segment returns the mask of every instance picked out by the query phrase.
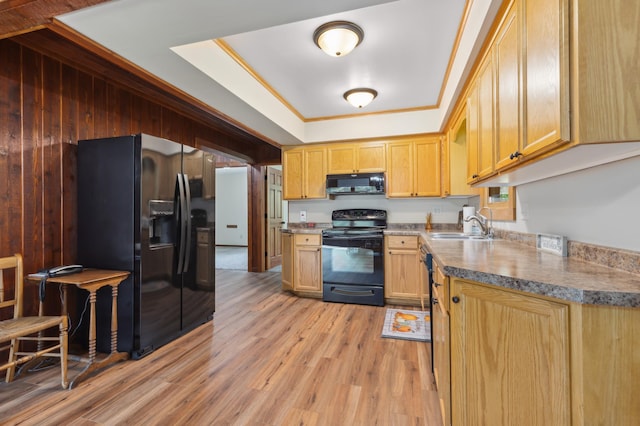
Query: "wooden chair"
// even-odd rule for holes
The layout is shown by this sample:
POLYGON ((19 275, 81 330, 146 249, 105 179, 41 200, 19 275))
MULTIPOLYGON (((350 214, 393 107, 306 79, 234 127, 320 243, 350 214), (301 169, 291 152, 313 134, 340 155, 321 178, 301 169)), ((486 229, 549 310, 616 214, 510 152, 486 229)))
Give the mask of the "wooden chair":
POLYGON ((62 380, 62 386, 65 390, 68 386, 67 369, 68 337, 67 333, 68 321, 66 316, 23 316, 23 285, 24 281, 22 257, 19 253, 10 257, 0 258, 0 314, 5 315, 5 312, 13 310, 13 319, 0 320, 0 344, 10 343, 7 345, 0 347, 0 351, 9 349, 8 361, 0 366, 0 371, 7 370, 6 377, 6 382, 11 382, 14 377, 16 366, 23 364, 41 356, 60 357, 62 380), (9 298, 10 291, 10 284, 5 285, 4 275, 6 270, 14 269, 14 284, 13 298, 9 298), (21 341, 36 341, 38 348, 31 351, 20 351, 19 345, 21 341), (54 327, 59 327, 59 337, 50 337, 44 336, 44 331, 54 327))

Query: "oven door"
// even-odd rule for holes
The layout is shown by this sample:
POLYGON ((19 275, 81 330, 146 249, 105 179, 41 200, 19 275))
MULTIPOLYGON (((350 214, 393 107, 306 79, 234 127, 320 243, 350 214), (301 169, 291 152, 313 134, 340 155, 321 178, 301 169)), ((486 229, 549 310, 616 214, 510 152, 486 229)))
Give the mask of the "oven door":
POLYGON ((364 236, 351 236, 337 237, 323 237, 322 253, 323 273, 323 283, 358 285, 373 285, 382 286, 384 282, 383 255, 383 238, 379 236, 368 237, 364 236))

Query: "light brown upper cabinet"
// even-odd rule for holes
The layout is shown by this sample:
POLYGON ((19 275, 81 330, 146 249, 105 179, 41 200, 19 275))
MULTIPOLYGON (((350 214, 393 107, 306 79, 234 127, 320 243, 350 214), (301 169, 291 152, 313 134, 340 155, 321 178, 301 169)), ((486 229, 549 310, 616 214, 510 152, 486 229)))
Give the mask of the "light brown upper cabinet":
POLYGON ((411 140, 407 140, 387 143, 387 198, 440 196, 441 192, 440 175, 440 154, 441 136, 432 136, 411 140))
POLYGON ((514 160, 521 155, 521 118, 520 73, 519 22, 516 15, 516 5, 512 4, 502 24, 494 45, 494 53, 496 68, 496 100, 495 104, 496 120, 496 130, 495 151, 496 157, 495 168, 499 170, 505 166, 514 164, 514 160))
POLYGON ((467 170, 467 127, 466 108, 463 108, 457 112, 454 119, 450 122, 450 126, 446 129, 441 148, 441 172, 442 196, 473 196, 478 194, 478 189, 474 188, 467 184, 466 174, 467 170))
MULTIPOLYGON (((605 2, 593 0, 572 0, 571 5, 571 33, 571 88, 573 99, 571 100, 572 118, 571 128, 572 138, 581 144, 604 142, 617 142, 640 141, 640 87, 638 75, 638 51, 640 47, 640 26, 637 19, 640 13, 640 3, 636 0, 610 0, 605 2)), ((560 2, 565 13, 567 0, 560 2)))
POLYGON ((519 0, 523 26, 522 36, 523 66, 522 75, 523 89, 524 136, 522 146, 522 155, 526 156, 538 151, 543 151, 550 147, 565 143, 570 140, 569 91, 569 43, 568 20, 569 0, 519 0))
POLYGON ((471 89, 466 102, 467 128, 466 132, 467 138, 466 144, 467 150, 467 183, 470 184, 476 182, 479 177, 478 168, 478 135, 479 131, 478 116, 478 94, 477 87, 474 85, 471 89))
POLYGON ((520 161, 566 143, 570 140, 568 53, 568 0, 518 0, 511 4, 499 27, 493 46, 493 52, 496 65, 496 94, 495 109, 496 113, 495 170, 502 170, 516 165, 520 161))
POLYGON ((469 184, 492 174, 494 169, 494 116, 493 63, 491 55, 487 55, 479 70, 476 81, 470 92, 467 103, 467 119, 468 127, 467 132, 468 138, 467 145, 468 173, 467 180, 469 184))
POLYGON ((332 144, 328 146, 327 151, 328 160, 327 173, 332 174, 364 173, 385 171, 386 165, 386 151, 384 142, 363 142, 359 143, 332 144))
POLYGON ((311 147, 298 147, 283 151, 283 198, 289 200, 326 198, 326 147, 323 146, 311 147))
POLYGON ((506 5, 479 61, 465 97, 467 107, 478 108, 479 113, 468 117, 468 140, 481 139, 482 120, 482 97, 477 91, 481 85, 482 72, 488 61, 494 62, 494 95, 495 149, 494 172, 485 177, 473 161, 473 144, 470 149, 468 182, 485 186, 517 185, 588 168, 637 155, 640 143, 640 118, 637 53, 640 37, 640 26, 629 20, 631 16, 637 16, 640 6, 635 0, 613 0, 606 2, 591 0, 514 0, 506 5))

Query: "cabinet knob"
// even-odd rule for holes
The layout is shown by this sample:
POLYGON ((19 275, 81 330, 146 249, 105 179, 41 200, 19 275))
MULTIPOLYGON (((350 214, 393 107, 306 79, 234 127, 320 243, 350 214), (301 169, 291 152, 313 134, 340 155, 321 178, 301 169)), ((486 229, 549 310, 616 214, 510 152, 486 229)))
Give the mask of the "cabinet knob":
POLYGON ((473 174, 472 177, 474 179, 479 177, 479 175, 477 174, 473 174))
POLYGON ((459 303, 460 300, 459 297, 456 296, 452 297, 453 304, 454 303, 459 303))
POLYGON ((517 158, 522 155, 519 151, 515 151, 514 153, 510 154, 510 159, 512 160, 517 158))
POLYGON ((435 287, 439 287, 443 285, 434 281, 433 283, 435 287))
POLYGON ((437 298, 432 298, 432 303, 435 305, 439 303, 437 298))

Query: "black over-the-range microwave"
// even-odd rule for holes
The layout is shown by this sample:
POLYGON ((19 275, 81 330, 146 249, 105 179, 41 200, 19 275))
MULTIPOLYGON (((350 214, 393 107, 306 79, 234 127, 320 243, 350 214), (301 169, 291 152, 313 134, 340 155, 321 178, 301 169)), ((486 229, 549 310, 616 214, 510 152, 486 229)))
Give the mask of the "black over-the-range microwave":
POLYGON ((327 175, 326 184, 326 191, 328 195, 364 194, 385 194, 385 178, 384 173, 357 173, 355 174, 337 174, 327 175))

